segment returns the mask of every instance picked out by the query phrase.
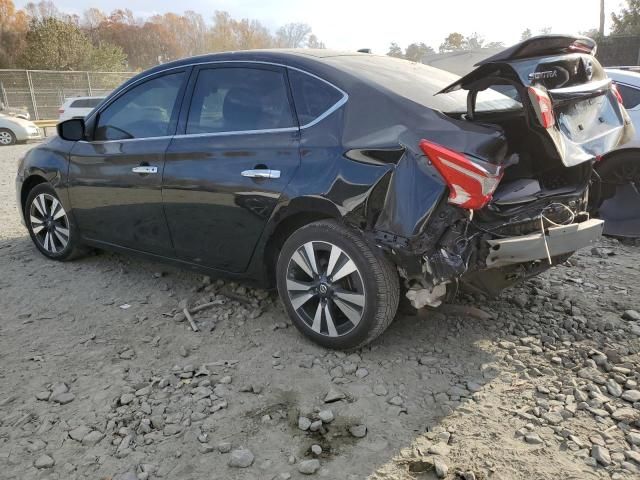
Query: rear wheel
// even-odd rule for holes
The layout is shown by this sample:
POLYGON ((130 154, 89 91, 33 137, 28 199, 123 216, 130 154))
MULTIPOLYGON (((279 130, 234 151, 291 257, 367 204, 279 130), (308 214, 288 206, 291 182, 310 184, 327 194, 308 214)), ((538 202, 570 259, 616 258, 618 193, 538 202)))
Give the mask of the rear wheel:
POLYGON ((26 201, 24 210, 26 223, 33 242, 40 252, 49 258, 61 261, 70 260, 79 256, 85 251, 79 247, 77 232, 73 223, 60 201, 54 189, 48 183, 43 183, 36 186, 30 191, 26 201))
POLYGON ((328 348, 345 349, 357 348, 366 345, 380 335, 392 321, 397 311, 399 295, 398 275, 393 265, 380 252, 372 250, 357 233, 333 221, 318 221, 300 228, 287 239, 279 255, 276 272, 279 294, 291 319, 299 330, 315 342, 328 348))
POLYGON ((15 134, 11 131, 12 130, 2 128, 0 130, 0 144, 1 146, 5 146, 14 145, 17 141, 15 134))

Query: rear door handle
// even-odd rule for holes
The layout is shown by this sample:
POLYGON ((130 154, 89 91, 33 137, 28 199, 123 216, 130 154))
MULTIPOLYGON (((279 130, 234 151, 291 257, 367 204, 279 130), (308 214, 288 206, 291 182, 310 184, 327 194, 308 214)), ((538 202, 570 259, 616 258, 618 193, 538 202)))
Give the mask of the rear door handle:
POLYGON ((275 179, 280 178, 281 173, 279 170, 261 169, 254 169, 250 170, 246 170, 241 172, 242 177, 259 178, 266 178, 275 179))
POLYGON ((134 167, 132 168, 132 172, 142 174, 149 174, 153 173, 154 174, 158 172, 158 167, 154 166, 137 166, 139 167, 134 167))

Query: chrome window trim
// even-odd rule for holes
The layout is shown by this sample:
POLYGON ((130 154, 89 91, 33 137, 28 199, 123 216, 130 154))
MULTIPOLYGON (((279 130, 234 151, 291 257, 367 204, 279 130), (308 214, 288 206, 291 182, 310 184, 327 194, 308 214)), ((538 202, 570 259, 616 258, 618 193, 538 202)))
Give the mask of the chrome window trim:
MULTIPOLYGON (((127 87, 127 90, 133 87, 151 77, 180 69, 205 65, 224 64, 232 63, 253 64, 275 66, 297 71, 315 78, 335 89, 342 94, 342 98, 320 115, 310 122, 304 125, 297 127, 287 127, 275 129, 248 130, 221 132, 215 132, 192 134, 180 134, 165 136, 136 138, 119 140, 83 141, 80 142, 96 144, 119 142, 127 142, 137 140, 149 140, 167 138, 179 138, 198 137, 215 136, 269 133, 303 130, 314 126, 342 107, 347 102, 349 97, 347 93, 330 82, 316 75, 299 68, 273 62, 250 60, 221 60, 219 61, 197 62, 169 68, 151 73, 140 78, 127 87)), ((88 120, 99 112, 95 110, 86 118, 88 120)), ((105 108, 113 102, 112 100, 105 108)))
POLYGON ((218 136, 237 135, 248 135, 268 133, 298 132, 299 127, 284 127, 282 128, 263 129, 255 130, 229 131, 219 132, 189 133, 191 134, 178 134, 174 135, 174 138, 181 138, 218 136))

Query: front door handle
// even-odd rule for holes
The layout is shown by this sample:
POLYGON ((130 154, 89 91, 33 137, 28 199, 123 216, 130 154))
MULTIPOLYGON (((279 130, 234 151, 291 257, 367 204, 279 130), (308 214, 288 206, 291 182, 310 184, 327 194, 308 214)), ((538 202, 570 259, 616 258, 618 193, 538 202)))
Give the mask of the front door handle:
POLYGON ((142 165, 144 166, 132 167, 132 172, 140 174, 149 174, 153 173, 154 174, 158 172, 158 167, 154 166, 146 166, 142 165))
POLYGON ((253 169, 247 170, 241 172, 242 177, 259 178, 264 178, 275 179, 280 178, 281 173, 279 170, 261 169, 253 169))

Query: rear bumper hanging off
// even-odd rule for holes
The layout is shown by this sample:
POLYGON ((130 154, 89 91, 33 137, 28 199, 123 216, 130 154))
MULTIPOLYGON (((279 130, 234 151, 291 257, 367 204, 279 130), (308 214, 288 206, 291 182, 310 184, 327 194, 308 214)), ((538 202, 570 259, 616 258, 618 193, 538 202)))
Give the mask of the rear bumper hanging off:
POLYGON ((604 221, 599 219, 592 219, 583 222, 548 228, 545 235, 538 233, 522 236, 498 239, 488 241, 491 248, 486 260, 486 267, 491 268, 496 268, 508 265, 529 262, 570 253, 585 247, 598 240, 602 234, 604 221))

